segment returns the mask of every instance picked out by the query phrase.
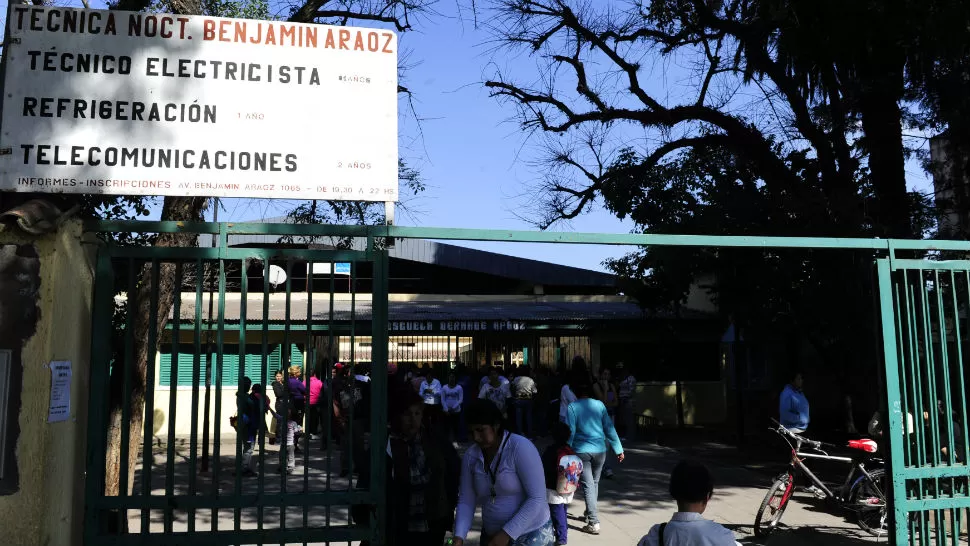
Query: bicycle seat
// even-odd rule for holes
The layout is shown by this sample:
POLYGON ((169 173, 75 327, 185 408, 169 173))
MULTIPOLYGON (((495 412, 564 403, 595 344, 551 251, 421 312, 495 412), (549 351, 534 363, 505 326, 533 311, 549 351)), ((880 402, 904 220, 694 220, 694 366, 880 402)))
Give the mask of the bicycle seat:
POLYGON ((878 443, 870 439, 859 439, 857 440, 850 440, 848 443, 848 447, 851 449, 860 450, 869 453, 875 453, 878 449, 878 443))

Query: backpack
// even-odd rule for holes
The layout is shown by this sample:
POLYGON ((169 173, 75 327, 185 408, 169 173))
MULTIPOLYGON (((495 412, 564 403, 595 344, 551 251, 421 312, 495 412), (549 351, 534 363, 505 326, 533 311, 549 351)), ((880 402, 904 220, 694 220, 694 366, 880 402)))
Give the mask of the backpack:
POLYGON ((347 384, 339 394, 340 402, 343 409, 349 412, 352 410, 357 418, 362 418, 368 415, 369 395, 370 386, 369 382, 360 381, 355 379, 347 384))
POLYGON ((345 385, 339 394, 340 402, 342 408, 348 411, 362 399, 362 395, 359 387, 356 381, 351 381, 345 385))
POLYGON ((558 475, 556 485, 556 493, 564 496, 572 494, 577 490, 583 470, 583 462, 570 447, 563 447, 557 452, 558 462, 558 475))

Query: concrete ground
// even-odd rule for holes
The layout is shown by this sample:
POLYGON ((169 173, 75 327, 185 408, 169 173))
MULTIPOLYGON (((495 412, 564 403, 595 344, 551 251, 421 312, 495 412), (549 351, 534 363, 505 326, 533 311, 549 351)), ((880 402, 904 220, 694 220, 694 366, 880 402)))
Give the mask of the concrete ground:
MULTIPOLYGON (((803 493, 796 494, 785 514, 780 528, 764 543, 752 537, 753 520, 771 479, 785 464, 783 454, 777 462, 759 463, 729 447, 715 444, 697 445, 678 449, 640 443, 626 446, 627 459, 622 465, 614 462, 615 478, 601 480, 599 506, 602 529, 598 537, 579 532, 584 504, 580 493, 569 509, 571 524, 569 544, 578 546, 593 545, 635 545, 651 526, 667 520, 675 507, 667 492, 669 471, 686 454, 709 465, 717 483, 714 497, 705 516, 730 528, 742 544, 765 544, 769 546, 851 546, 880 542, 862 532, 854 523, 831 512, 824 504, 803 493)), ((329 489, 346 491, 350 484, 347 479, 338 477, 337 451, 329 459, 318 449, 311 449, 306 485, 309 491, 324 491, 328 486, 327 468, 330 472, 329 489)), ((263 488, 264 493, 279 493, 284 482, 287 492, 304 492, 302 460, 298 461, 298 475, 283 480, 276 472, 277 448, 268 445, 263 488)), ((223 447, 219 492, 221 496, 230 495, 235 488, 235 445, 226 443, 223 447)), ((267 528, 279 528, 279 508, 266 508, 260 516, 255 507, 241 510, 241 528, 255 529, 260 518, 267 528)), ((333 524, 347 524, 348 513, 346 507, 334 507, 328 515, 321 509, 306 514, 309 526, 325 526, 328 520, 333 524)), ((155 464, 151 487, 153 495, 164 495, 167 453, 163 446, 155 449, 155 464)), ((188 494, 188 464, 184 448, 178 448, 176 457, 174 490, 176 494, 188 494)), ((165 527, 163 513, 153 509, 150 513, 149 533, 162 533, 165 527)), ((172 526, 175 532, 187 530, 188 511, 175 510, 172 526)), ((212 513, 199 511, 195 517, 195 528, 200 531, 211 529, 212 513)), ((302 509, 287 510, 287 528, 300 527, 304 518, 302 509)), ((219 510, 219 530, 234 528, 233 510, 219 510)), ((197 483, 199 493, 213 493, 212 476, 198 476, 197 483)), ((242 478, 242 493, 257 493, 258 481, 254 478, 242 478)), ((129 522, 133 532, 141 527, 140 512, 129 511, 129 522)), ((135 495, 142 491, 141 475, 136 474, 135 495)), ((477 533, 473 532, 466 544, 478 545, 477 533)))
MULTIPOLYGON (((772 473, 745 468, 729 457, 720 457, 715 450, 711 453, 692 454, 692 458, 700 459, 711 468, 717 484, 714 495, 705 516, 731 529, 742 544, 757 544, 793 546, 841 546, 860 545, 878 542, 888 543, 887 539, 875 540, 845 518, 832 514, 821 504, 809 495, 800 493, 795 496, 786 511, 780 528, 765 542, 755 539, 752 528, 756 513, 771 481, 772 473)), ((636 545, 653 525, 667 521, 676 509, 667 492, 669 472, 683 456, 679 450, 649 445, 635 445, 626 448, 626 462, 614 465, 616 472, 614 479, 603 479, 600 484, 599 507, 602 533, 596 537, 578 531, 583 525, 581 518, 585 505, 579 494, 570 507, 570 531, 568 543, 575 546, 600 545, 636 545)))

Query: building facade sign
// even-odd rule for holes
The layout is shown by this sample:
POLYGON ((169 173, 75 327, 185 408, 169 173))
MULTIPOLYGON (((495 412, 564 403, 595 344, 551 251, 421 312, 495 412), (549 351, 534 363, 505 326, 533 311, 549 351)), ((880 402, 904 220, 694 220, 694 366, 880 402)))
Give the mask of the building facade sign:
POLYGON ((3 109, 0 121, 0 190, 32 192, 239 197, 373 201, 398 200, 397 99, 397 35, 389 30, 219 18, 49 7, 9 3, 3 109))
POLYGON ((526 323, 519 321, 482 320, 478 321, 392 321, 388 323, 390 332, 440 332, 440 333, 503 331, 521 331, 526 330, 526 323))

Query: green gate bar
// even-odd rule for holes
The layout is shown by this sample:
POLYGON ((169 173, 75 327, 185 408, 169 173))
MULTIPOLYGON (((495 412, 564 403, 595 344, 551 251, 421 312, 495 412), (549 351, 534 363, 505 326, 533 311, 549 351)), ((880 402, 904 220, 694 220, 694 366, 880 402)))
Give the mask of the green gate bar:
MULTIPOLYGON (((385 491, 378 481, 362 491, 326 478, 326 486, 311 481, 311 464, 303 464, 302 488, 285 485, 286 475, 270 478, 278 461, 261 454, 269 454, 263 429, 256 434, 259 477, 251 480, 242 476, 243 435, 225 429, 229 415, 223 410, 223 389, 234 391, 244 375, 270 389, 270 377, 291 359, 304 367, 306 386, 317 359, 313 336, 349 335, 353 347, 356 321, 335 315, 333 273, 336 262, 350 262, 355 276, 361 263, 370 263, 380 276, 381 254, 371 240, 366 251, 229 248, 227 224, 215 225, 222 248, 164 248, 101 246, 97 261, 87 462, 89 471, 86 489, 85 544, 259 544, 379 541, 385 491), (104 495, 109 400, 106 387, 113 372, 123 381, 122 421, 130 417, 137 341, 132 334, 137 320, 139 288, 146 297, 148 345, 143 436, 133 440, 139 448, 133 476, 125 463, 120 465, 120 483, 136 482, 133 495, 123 485, 118 496, 104 495), (249 351, 252 325, 248 324, 249 264, 255 261, 264 266, 263 281, 268 281, 269 264, 284 259, 288 277, 285 287, 285 326, 270 325, 270 285, 263 282, 262 324, 257 339, 262 349, 257 362, 249 351), (211 474, 198 474, 202 368, 212 352, 215 396, 211 474), (329 299, 330 315, 324 320, 314 317, 313 263, 331 264, 329 299), (293 293, 295 260, 308 260, 306 320, 290 320, 297 308, 293 293), (330 522, 330 509, 346 511, 353 505, 368 507, 374 517, 363 525, 345 518, 330 522), (204 291, 218 282, 216 316, 203 312, 204 291), (118 312, 120 349, 112 348, 112 325, 119 300, 131 306, 118 312), (176 419, 190 422, 187 455, 176 433, 176 419), (229 312, 226 302, 238 285, 238 322, 229 312), (203 333, 216 333, 215 350, 203 355, 203 333), (175 285, 164 291, 159 283, 174 271, 175 285), (147 287, 139 287, 137 276, 147 270, 147 287), (180 389, 191 388, 191 398, 178 399, 180 389), (113 272, 128 269, 119 286, 113 272), (267 509, 280 510, 280 518, 267 518, 267 509), (117 534, 114 530, 130 526, 134 534, 117 534), (158 389, 167 389, 169 400, 158 399, 158 389), (267 478, 279 483, 279 489, 266 488, 267 478), (302 354, 297 355, 295 342, 304 342, 302 354), (222 449, 229 440, 236 449, 222 449), (159 436, 166 446, 153 445, 159 436), (279 362, 272 364, 275 353, 280 352, 279 362), (205 271, 215 272, 207 282, 205 271), (162 297, 173 298, 163 306, 162 297)), ((382 396, 386 396, 386 365, 374 365, 373 441, 386 442, 382 396)), ((371 322, 373 343, 386 345, 386 285, 379 280, 373 286, 374 315, 371 322)), ((121 460, 129 459, 128 427, 121 427, 121 460)), ((322 427, 328 434, 332 406, 327 404, 322 427)), ((386 349, 375 351, 375 358, 386 358, 386 349)), ((356 295, 352 295, 351 314, 356 313, 356 295)), ((332 443, 326 451, 327 461, 333 459, 332 443)), ((313 450, 305 435, 304 452, 313 450)), ((332 390, 327 388, 327 401, 333 402, 332 390)), ((335 362, 330 358, 327 375, 335 362)), ((315 450, 311 460, 320 459, 315 450)))
POLYGON ((967 465, 967 393, 962 339, 970 310, 970 262, 881 258, 877 264, 888 396, 893 492, 893 537, 896 545, 956 545, 960 543, 970 504, 970 469, 967 465))

